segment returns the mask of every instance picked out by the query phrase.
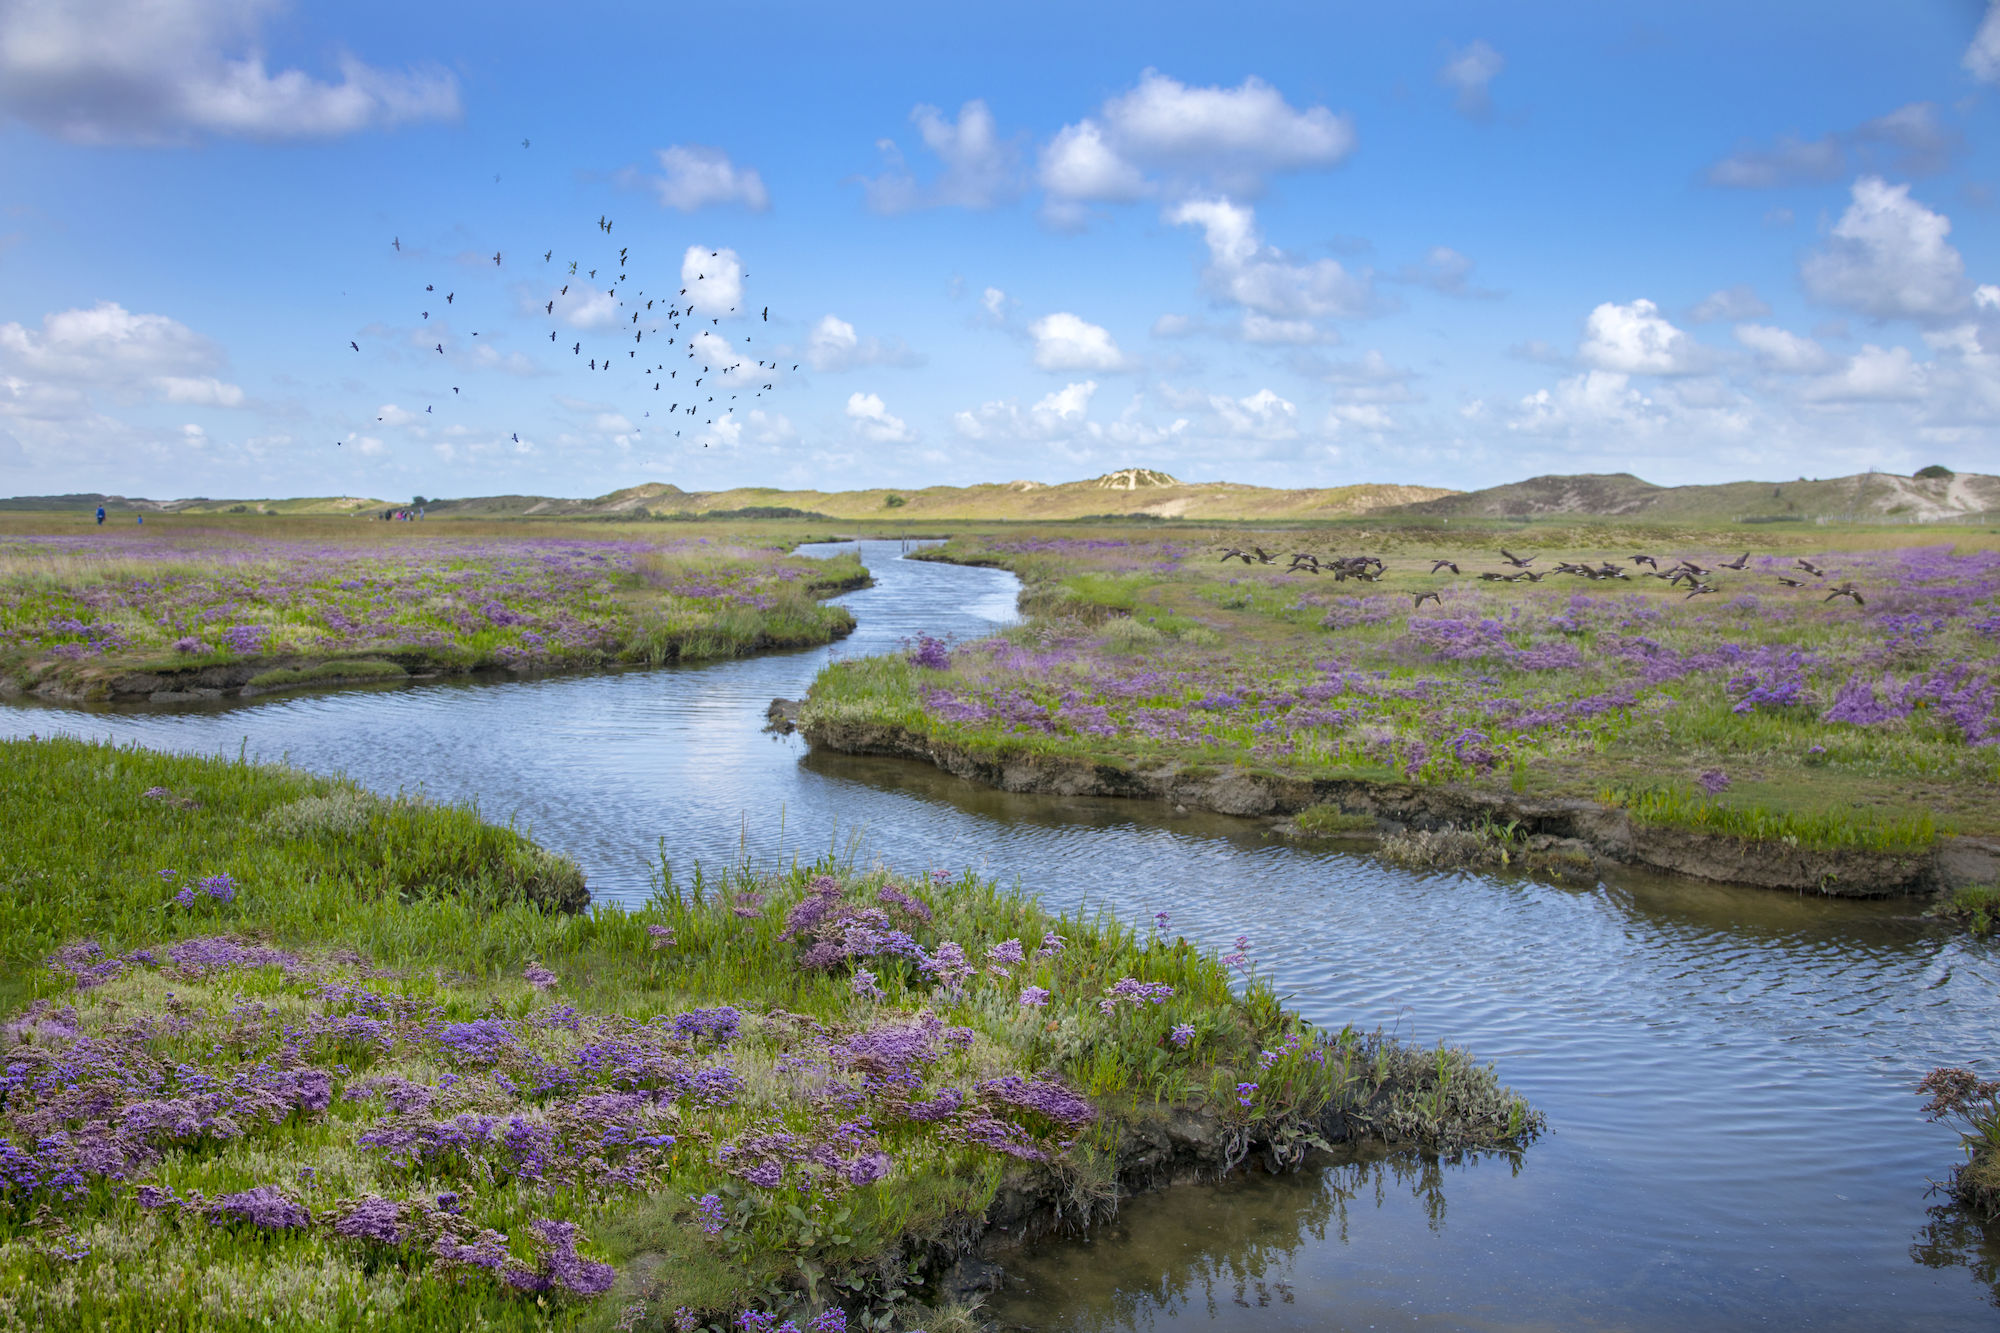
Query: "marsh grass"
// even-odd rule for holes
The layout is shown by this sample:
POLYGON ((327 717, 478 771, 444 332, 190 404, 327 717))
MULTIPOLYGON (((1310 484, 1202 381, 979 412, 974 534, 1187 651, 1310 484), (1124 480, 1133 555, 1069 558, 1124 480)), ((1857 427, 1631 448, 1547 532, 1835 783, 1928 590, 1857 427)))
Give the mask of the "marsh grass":
POLYGON ((1989 535, 1960 532, 1913 547, 1906 532, 1761 532, 1749 569, 1715 573, 1725 591, 1696 601, 1655 579, 1591 580, 1551 574, 1539 585, 1477 582, 1503 543, 1540 560, 1612 561, 1634 575, 1633 551, 1716 564, 1741 552, 1742 535, 1576 520, 1494 530, 1369 522, 1289 532, 1184 528, 1165 534, 1076 527, 963 535, 926 556, 1008 567, 1022 576, 1028 621, 983 640, 957 644, 942 670, 899 659, 845 660, 823 671, 804 704, 802 725, 887 723, 995 760, 1075 760, 1151 769, 1170 766, 1474 788, 1545 798, 1614 794, 1644 822, 1823 850, 1918 853, 1942 835, 2000 833, 2000 662, 2000 558, 1989 535), (1216 560, 1218 549, 1261 544, 1273 552, 1380 553, 1388 567, 1380 583, 1307 575, 1216 560), (1796 551, 1828 569, 1826 587, 1783 588, 1796 551), (1850 578, 1865 588, 1866 606, 1826 598, 1826 588, 1850 578), (1464 574, 1430 573, 1431 557, 1456 558, 1464 574), (1728 790, 1695 793, 1691 783, 1713 773, 1728 790), (1413 608, 1414 592, 1441 592, 1443 605, 1413 608))
POLYGON ((684 1307, 717 1326, 743 1307, 808 1312, 836 1305, 889 1326, 939 1302, 925 1275, 971 1240, 1002 1183, 1044 1193, 1079 1222, 1115 1205, 1117 1164, 1133 1131, 1170 1106, 1208 1115, 1236 1161, 1261 1144, 1273 1165, 1295 1165, 1335 1124, 1435 1151, 1521 1147, 1541 1120, 1464 1055, 1412 1057, 1378 1037, 1315 1031, 1284 1009, 1266 976, 1238 976, 1211 952, 1103 917, 1059 917, 989 880, 820 866, 660 875, 650 902, 579 910, 576 868, 467 808, 377 795, 294 771, 59 739, 0 743, 0 844, 10 849, 0 925, 0 1060, 13 1080, 0 1114, 0 1313, 39 1327, 575 1327, 631 1313, 652 1329, 684 1307), (807 905, 891 913, 913 940, 907 949, 807 963, 812 937, 799 934, 807 905), (318 1100, 247 1102, 204 1128, 123 1139, 136 1094, 187 1122, 215 1091, 323 1077, 318 1100), (216 1203, 262 1188, 307 1213, 298 1227, 209 1220, 216 1203), (343 1235, 336 1224, 369 1198, 410 1234, 400 1241, 343 1235), (367 1140, 385 1134, 458 1135, 458 1147, 418 1157, 367 1140), (535 1226, 575 1224, 574 1254, 536 1259, 535 1226), (119 1143, 137 1154, 106 1175, 88 1146, 119 1143), (484 1230, 495 1237, 484 1261, 450 1248, 484 1230), (779 1153, 780 1177, 752 1183, 758 1153, 779 1153), (490 1140, 454 1127, 483 1116, 506 1129, 490 1140), (815 1146, 820 1158, 788 1157, 772 1134, 815 1146), (181 890, 227 874, 229 896, 181 890), (140 1184, 183 1201, 145 1206, 140 1184), (90 1092, 68 1104, 63 1079, 90 1092))

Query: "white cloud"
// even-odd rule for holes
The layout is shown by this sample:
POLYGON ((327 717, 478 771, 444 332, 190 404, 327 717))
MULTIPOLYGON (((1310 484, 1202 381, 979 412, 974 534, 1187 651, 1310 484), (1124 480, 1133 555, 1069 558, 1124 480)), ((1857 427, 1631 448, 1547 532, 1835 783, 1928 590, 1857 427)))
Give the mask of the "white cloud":
POLYGON ((1166 313, 1157 318, 1151 328, 1152 336, 1162 338, 1177 338, 1187 336, 1201 329, 1201 322, 1193 317, 1176 313, 1166 313))
POLYGON ((1262 242, 1252 209, 1221 197, 1186 201, 1166 211, 1169 224, 1201 226, 1211 259, 1205 275, 1210 288, 1220 298, 1273 318, 1352 317, 1373 313, 1376 303, 1370 276, 1351 273, 1335 260, 1294 261, 1262 242))
POLYGON ((1963 67, 1981 82, 2000 84, 2000 0, 1993 0, 1963 58, 1963 67))
POLYGON ((1096 115, 1063 127, 1041 150, 1038 179, 1048 198, 1045 215, 1062 224, 1077 222, 1084 203, 1126 202, 1158 194, 1184 194, 1194 190, 1219 190, 1247 196, 1260 192, 1269 173, 1336 166, 1354 151, 1355 137, 1351 120, 1322 106, 1294 109, 1274 87, 1253 76, 1236 87, 1191 87, 1149 68, 1131 91, 1107 100, 1096 115))
POLYGON ((1130 368, 1128 362, 1107 330, 1092 324, 1069 312, 1057 312, 1035 321, 1028 330, 1035 343, 1033 355, 1035 365, 1042 370, 1114 372, 1130 368))
POLYGON ((851 324, 828 313, 810 330, 804 355, 816 371, 837 372, 869 365, 914 365, 920 360, 900 342, 886 343, 876 337, 860 338, 851 324))
POLYGON ((1908 349, 1898 346, 1886 349, 1871 344, 1866 345, 1838 370, 1809 384, 1803 394, 1808 400, 1824 402, 1845 402, 1919 399, 1925 392, 1925 368, 1915 363, 1908 349))
POLYGON ((418 422, 421 414, 412 412, 393 403, 388 403, 378 408, 378 419, 381 423, 394 427, 409 425, 418 422))
MULTIPOLYGON (((1381 433, 1392 432, 1398 428, 1395 420, 1384 407, 1372 404, 1338 405, 1331 408, 1322 424, 1322 428, 1333 434, 1347 427, 1381 433)), ((1476 416, 1477 412, 1462 412, 1466 417, 1476 416)))
POLYGON ((1939 123, 1936 106, 1928 101, 1909 104, 1859 126, 1851 135, 1864 158, 1887 157, 1886 170, 1901 176, 1927 176, 1946 170, 1959 144, 1959 137, 1939 123))
POLYGON ((738 203, 753 211, 763 212, 769 208, 769 195, 756 169, 736 167, 723 149, 692 145, 672 145, 656 154, 665 174, 651 181, 663 205, 687 214, 712 205, 738 203))
POLYGON ((1244 313, 1240 328, 1243 339, 1248 343, 1274 345, 1306 345, 1340 341, 1337 334, 1321 329, 1310 321, 1298 319, 1280 320, 1253 311, 1244 313))
POLYGON ((1532 433, 1558 433, 1582 427, 1637 426, 1652 414, 1653 402, 1633 387, 1627 374, 1604 370, 1593 370, 1558 382, 1554 390, 1545 388, 1523 398, 1510 429, 1532 433))
POLYGON ((1746 284, 1741 284, 1715 291, 1692 309, 1687 316, 1692 323, 1704 323, 1724 321, 1735 322, 1760 318, 1771 313, 1769 306, 1758 297, 1753 288, 1746 284))
POLYGON ((1825 247, 1805 258, 1800 274, 1809 293, 1821 301, 1879 317, 1937 318, 1962 309, 1966 299, 1963 259, 1946 239, 1952 226, 1946 217, 1909 198, 1908 185, 1891 186, 1878 177, 1865 176, 1853 183, 1851 204, 1834 228, 1825 247))
POLYGON ((162 376, 152 381, 166 402, 236 408, 243 403, 245 395, 239 386, 226 383, 212 376, 196 377, 162 376))
POLYGON ((203 372, 221 368, 223 355, 210 341, 172 318, 154 314, 134 314, 115 302, 101 302, 93 307, 46 314, 39 332, 14 322, 0 325, 0 371, 72 392, 79 407, 86 392, 103 391, 125 401, 149 400, 233 408, 245 403, 244 390, 203 372))
POLYGON ((685 252, 681 272, 681 284, 687 291, 686 299, 698 315, 705 317, 725 317, 743 304, 743 267, 737 252, 726 247, 713 251, 703 245, 690 245, 685 252))
POLYGON ((903 420, 887 412, 885 403, 879 395, 856 393, 850 395, 845 410, 855 430, 869 440, 879 443, 907 443, 915 440, 916 434, 903 420))
POLYGON ((1504 69, 1506 59, 1483 40, 1475 40, 1462 50, 1454 50, 1438 75, 1439 81, 1456 91, 1456 105, 1461 114, 1477 119, 1491 115, 1490 84, 1504 69))
POLYGON ((1690 338, 1660 315, 1654 302, 1642 298, 1625 305, 1607 302, 1596 307, 1587 319, 1585 336, 1578 355, 1601 370, 1630 374, 1681 374, 1696 369, 1697 347, 1690 338))
POLYGON ((1254 394, 1239 399, 1221 395, 1211 395, 1207 403, 1226 434, 1232 437, 1274 441, 1294 439, 1299 435, 1297 406, 1266 387, 1254 394))
POLYGON ((1036 403, 1031 411, 1035 414, 1047 416, 1064 423, 1075 423, 1083 419, 1097 387, 1095 380, 1069 383, 1063 390, 1052 392, 1036 403))
POLYGON ((940 173, 927 185, 919 183, 909 171, 899 148, 887 138, 878 142, 888 161, 887 169, 879 176, 862 179, 869 207, 881 213, 898 213, 920 208, 949 206, 978 210, 991 209, 1014 198, 1020 187, 1019 146, 999 136, 992 112, 982 99, 965 102, 955 122, 946 119, 937 107, 918 104, 910 114, 925 145, 941 163, 940 173))
POLYGON ((602 328, 618 323, 620 318, 615 297, 608 291, 600 291, 589 286, 573 282, 566 285, 568 290, 549 293, 554 305, 553 316, 568 327, 582 329, 602 328))
POLYGON ((1817 342, 1777 327, 1753 324, 1739 324, 1734 331, 1737 340, 1756 354, 1761 365, 1770 370, 1791 374, 1809 374, 1823 371, 1831 364, 1832 358, 1817 342))
POLYGON ((983 317, 989 322, 995 324, 1004 324, 1014 303, 1003 290, 996 287, 988 286, 983 291, 980 302, 983 317))
POLYGON ((299 69, 268 70, 260 50, 262 19, 275 7, 267 0, 18 0, 0 7, 0 110, 62 138, 89 143, 164 143, 210 134, 266 139, 329 137, 414 121, 454 119, 461 113, 456 78, 442 69, 385 70, 343 56, 339 82, 322 81, 299 69))

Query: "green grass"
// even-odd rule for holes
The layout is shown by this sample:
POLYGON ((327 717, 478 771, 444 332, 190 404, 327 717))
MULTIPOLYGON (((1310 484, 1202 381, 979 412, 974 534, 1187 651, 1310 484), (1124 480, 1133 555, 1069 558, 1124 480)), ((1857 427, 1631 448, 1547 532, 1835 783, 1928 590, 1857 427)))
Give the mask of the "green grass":
POLYGON ((1619 788, 1600 791, 1599 800, 1625 810, 1641 823, 1728 836, 1756 842, 1774 841, 1808 850, 1831 851, 1854 850, 1904 855, 1925 853, 1935 844, 1941 829, 1928 811, 1900 817, 1879 817, 1853 811, 1789 812, 1720 802, 1683 786, 1653 786, 1636 789, 1619 788))
MULTIPOLYGON (((52 1328, 601 1327, 638 1303, 652 1328, 681 1306, 715 1322, 746 1306, 804 1312, 837 1302, 854 1315, 932 1327, 925 1276, 972 1234, 1001 1185, 1066 1199, 1086 1217, 1103 1202, 1129 1136, 1171 1109, 1215 1115, 1218 1131, 1302 1155, 1331 1116, 1352 1131, 1439 1151, 1520 1147, 1540 1118, 1461 1052, 1438 1058, 1349 1031, 1317 1034, 1284 1008, 1267 978, 1235 979, 1213 954, 1105 918, 1058 917, 989 880, 817 867, 662 876, 644 907, 575 910, 582 884, 574 866, 466 808, 384 798, 297 771, 60 740, 0 742, 0 845, 8 849, 0 915, 0 1059, 35 1066, 103 1047, 181 1089, 270 1067, 325 1069, 335 1085, 326 1109, 246 1116, 229 1132, 169 1140, 122 1183, 93 1177, 80 1194, 0 1190, 0 1294, 8 1320, 52 1328), (724 1056, 741 1085, 728 1104, 663 1103, 657 1124, 673 1137, 619 1182, 605 1165, 536 1182, 488 1151, 402 1169, 359 1136, 397 1122, 378 1097, 348 1098, 361 1079, 400 1076, 468 1110, 559 1126, 595 1087, 531 1095, 520 1091, 603 1035, 649 1031, 653 1020, 723 1003, 742 1011, 741 1031, 724 1056), (527 1228, 538 1217, 577 1224, 584 1257, 616 1265, 618 1284, 600 1299, 520 1295, 480 1270, 451 1270, 423 1244, 384 1246, 334 1234, 345 1200, 380 1196, 409 1209, 447 1189, 465 1196, 464 1225, 500 1233, 516 1262, 531 1261, 527 1228), (894 957, 875 961, 880 997, 858 995, 847 967, 808 969, 785 923, 820 873, 855 905, 890 887, 924 904, 935 920, 909 928, 934 955, 952 941, 978 966, 996 944, 1062 935, 1067 947, 973 975, 949 993, 894 957), (1024 1112, 1014 1120, 1053 1160, 1036 1166, 898 1114, 896 1106, 1013 1073, 1061 1082, 1093 1098, 1097 1120, 1067 1133, 1024 1112), (728 1171, 721 1149, 767 1129, 823 1136, 858 1105, 893 1167, 872 1184, 753 1188, 728 1171), (821 1098, 830 1043, 929 1011, 967 1035, 917 1068, 923 1084, 821 1098), (140 1208, 139 1182, 206 1198, 270 1184, 313 1211, 313 1225, 281 1233, 210 1224, 188 1210, 140 1208), (192 973, 169 962, 160 946, 219 935, 295 951, 301 963, 192 973), (463 1066, 427 1032, 478 1019, 515 1025, 523 1048, 490 1071, 463 1066), (291 1036, 348 1013, 384 1012, 394 1039, 346 1038, 301 1048, 291 1036), (127 963, 88 988, 43 960, 84 940, 127 963), (1172 989, 1164 1003, 1101 1008, 1107 989, 1126 977, 1172 989), (238 886, 233 901, 175 902, 176 887, 226 872, 238 886), (714 1194, 728 1221, 714 1237, 697 1227, 693 1201, 714 1194), (555 974, 546 994, 527 982, 531 963, 555 974), (1018 1002, 1030 984, 1050 992, 1040 1009, 1018 1002)), ((29 1148, 28 1103, 19 1092, 0 1105, 0 1135, 29 1148)))

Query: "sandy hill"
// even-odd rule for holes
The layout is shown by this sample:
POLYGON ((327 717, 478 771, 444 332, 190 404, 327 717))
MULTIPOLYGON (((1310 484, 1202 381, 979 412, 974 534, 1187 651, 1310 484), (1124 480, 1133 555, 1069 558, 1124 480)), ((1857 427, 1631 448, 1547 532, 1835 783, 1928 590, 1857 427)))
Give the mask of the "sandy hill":
POLYGON ((1820 519, 1866 521, 1943 521, 2000 511, 2000 477, 1972 473, 1909 477, 1885 473, 1864 473, 1842 478, 1664 487, 1626 473, 1539 477, 1477 491, 1450 494, 1404 506, 1397 512, 1421 515, 1526 518, 1563 515, 1629 517, 1676 520, 1775 521, 1820 519))

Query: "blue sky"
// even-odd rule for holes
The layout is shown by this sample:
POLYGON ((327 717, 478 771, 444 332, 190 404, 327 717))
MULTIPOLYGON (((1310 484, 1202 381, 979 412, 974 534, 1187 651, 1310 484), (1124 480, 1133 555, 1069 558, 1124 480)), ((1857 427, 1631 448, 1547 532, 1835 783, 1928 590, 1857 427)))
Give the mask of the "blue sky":
POLYGON ((1272 486, 1394 481, 1474 488, 1541 472, 1632 471, 1659 483, 1833 475, 1869 468, 2000 471, 2000 11, 1974 3, 1616 6, 1019 4, 970 10, 890 4, 713 7, 286 5, 263 0, 0 0, 0 494, 88 490, 154 495, 597 493, 632 483, 846 487, 1079 477, 1129 465, 1272 486))

